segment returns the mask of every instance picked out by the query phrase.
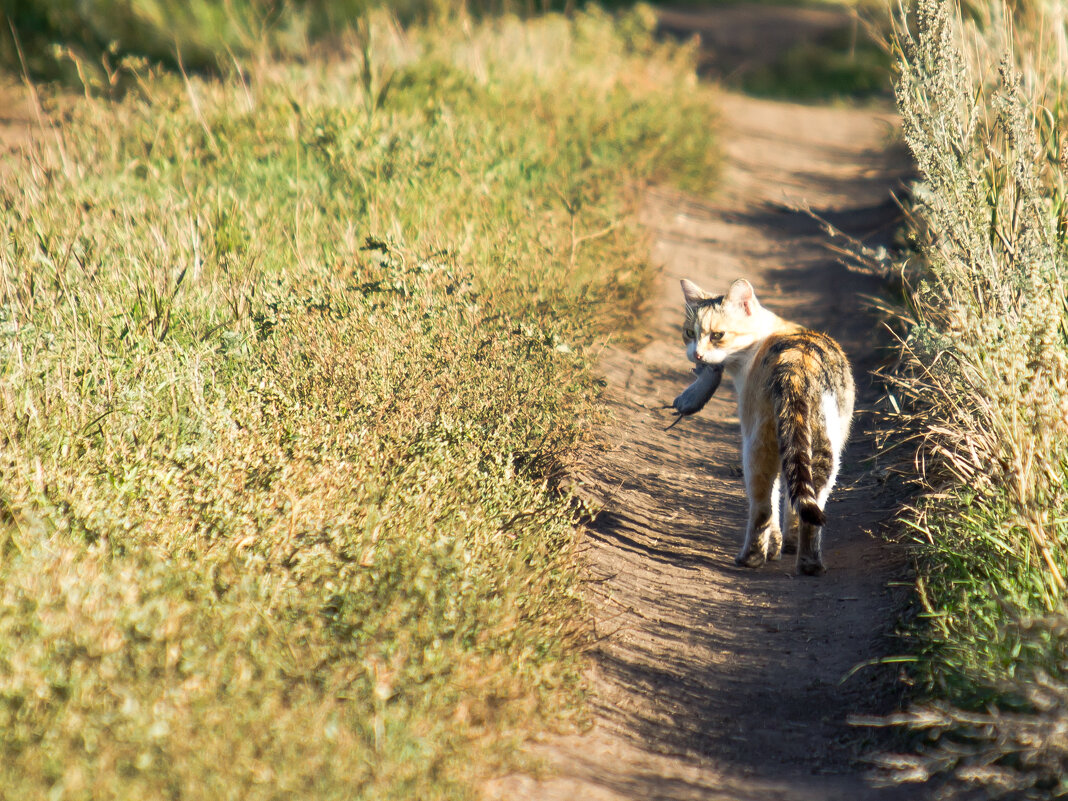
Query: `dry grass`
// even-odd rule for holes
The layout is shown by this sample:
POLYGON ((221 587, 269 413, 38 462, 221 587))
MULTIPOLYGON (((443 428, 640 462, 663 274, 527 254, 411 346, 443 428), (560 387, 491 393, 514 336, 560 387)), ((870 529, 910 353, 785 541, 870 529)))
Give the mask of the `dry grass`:
POLYGON ((220 80, 185 79, 130 60, 124 66, 136 87, 120 104, 86 99, 52 138, 16 165, 17 183, 4 186, 0 268, 0 793, 11 798, 461 798, 531 730, 580 723, 583 618, 572 546, 582 510, 553 484, 593 412, 588 347, 638 313, 650 273, 645 236, 635 222, 637 186, 657 176, 697 188, 711 180, 708 98, 695 87, 689 53, 655 45, 640 16, 620 25, 593 11, 579 16, 406 31, 382 16, 354 35, 344 55, 325 62, 246 64, 220 80))
POLYGON ((897 89, 905 134, 924 178, 915 193, 925 280, 910 293, 909 334, 903 344, 907 371, 896 382, 913 415, 910 424, 924 436, 918 463, 929 493, 907 521, 921 543, 919 596, 924 626, 913 633, 922 657, 916 676, 926 696, 944 699, 934 709, 918 710, 899 719, 928 735, 920 756, 893 763, 907 780, 946 770, 998 793, 1057 790, 1066 752, 1062 739, 1042 740, 1033 732, 1059 726, 1059 703, 1036 700, 1061 697, 1068 670, 1060 644, 1068 565, 1068 340, 1065 281, 1068 264, 1064 156, 1068 63, 1063 12, 1041 2, 1017 6, 1014 18, 1000 3, 973 8, 965 21, 948 2, 920 0, 909 26, 899 26, 900 72, 897 89))

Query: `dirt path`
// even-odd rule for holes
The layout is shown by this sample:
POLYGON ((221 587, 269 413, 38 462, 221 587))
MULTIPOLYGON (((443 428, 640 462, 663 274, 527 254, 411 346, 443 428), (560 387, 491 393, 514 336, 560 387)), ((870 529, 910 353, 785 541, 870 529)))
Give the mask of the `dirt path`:
POLYGON ((811 799, 815 801, 925 797, 917 788, 883 792, 864 783, 857 761, 865 734, 845 724, 850 712, 884 712, 896 702, 886 668, 850 669, 888 653, 888 636, 901 600, 886 585, 904 571, 903 555, 877 535, 896 505, 872 464, 871 409, 878 396, 868 372, 877 362, 878 327, 861 296, 880 292, 879 281, 846 271, 826 249, 827 238, 810 218, 785 207, 803 202, 855 236, 879 238, 894 221, 889 194, 908 166, 889 141, 895 120, 887 114, 838 108, 813 108, 724 94, 720 137, 726 164, 722 192, 708 204, 661 191, 649 194, 645 216, 657 235, 652 258, 664 266, 652 329, 653 341, 637 353, 609 349, 601 363, 616 424, 606 435, 610 448, 596 457, 583 481, 606 509, 586 542, 598 637, 592 693, 597 724, 589 734, 550 741, 536 748, 551 764, 555 779, 509 776, 490 787, 490 797, 517 799, 731 799, 811 799), (662 409, 690 380, 681 342, 681 276, 722 292, 735 277, 749 277, 766 306, 786 317, 830 333, 841 342, 856 368, 859 409, 842 476, 829 504, 825 543, 826 575, 817 579, 796 577, 791 556, 755 571, 733 566, 746 515, 734 394, 726 381, 705 411, 665 432, 670 417, 662 409))

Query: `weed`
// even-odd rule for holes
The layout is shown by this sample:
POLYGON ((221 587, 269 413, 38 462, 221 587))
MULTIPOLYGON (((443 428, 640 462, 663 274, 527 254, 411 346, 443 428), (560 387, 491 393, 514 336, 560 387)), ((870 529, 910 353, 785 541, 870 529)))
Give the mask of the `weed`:
POLYGON ((1060 739, 1042 741, 1035 733, 1060 724, 1059 700, 1068 672, 1060 644, 1068 565, 1068 415, 1068 330, 1065 326, 1064 176, 1057 141, 1064 124, 1064 20, 1040 2, 1019 7, 1014 20, 999 3, 974 9, 966 22, 948 2, 919 0, 912 34, 903 19, 899 27, 900 69, 897 91, 905 135, 924 179, 917 192, 926 277, 909 298, 914 325, 903 343, 907 367, 897 386, 911 402, 912 423, 925 437, 918 459, 929 493, 907 519, 920 541, 920 597, 924 626, 912 633, 922 654, 916 677, 924 694, 940 700, 933 709, 918 709, 898 721, 928 731, 936 744, 918 757, 893 762, 908 780, 944 770, 998 792, 1057 787, 1066 750, 1060 739))

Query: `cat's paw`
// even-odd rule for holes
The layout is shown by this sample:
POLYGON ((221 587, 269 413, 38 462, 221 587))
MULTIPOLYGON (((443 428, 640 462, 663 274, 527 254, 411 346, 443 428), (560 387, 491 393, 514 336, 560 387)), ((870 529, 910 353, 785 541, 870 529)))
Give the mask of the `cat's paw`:
POLYGON ((781 532, 777 529, 770 529, 769 536, 767 558, 768 561, 776 561, 780 559, 784 550, 784 544, 781 532))
POLYGON ((764 565, 767 560, 765 553, 759 549, 755 549, 746 553, 735 556, 735 564, 739 566, 751 568, 758 568, 764 565))
POLYGON ((821 558, 819 555, 804 557, 798 560, 797 568, 799 574, 803 575, 816 576, 823 574, 826 570, 821 558))

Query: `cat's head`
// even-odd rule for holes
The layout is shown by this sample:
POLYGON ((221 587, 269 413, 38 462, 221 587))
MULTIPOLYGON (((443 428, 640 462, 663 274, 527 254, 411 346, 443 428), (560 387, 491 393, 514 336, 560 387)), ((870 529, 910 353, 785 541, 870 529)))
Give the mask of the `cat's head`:
POLYGON ((681 283, 685 299, 686 313, 683 335, 688 357, 693 362, 717 365, 723 364, 731 355, 743 350, 764 336, 768 314, 757 301, 752 285, 744 279, 734 281, 725 295, 716 296, 703 290, 691 281, 683 279, 681 283))

